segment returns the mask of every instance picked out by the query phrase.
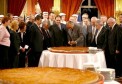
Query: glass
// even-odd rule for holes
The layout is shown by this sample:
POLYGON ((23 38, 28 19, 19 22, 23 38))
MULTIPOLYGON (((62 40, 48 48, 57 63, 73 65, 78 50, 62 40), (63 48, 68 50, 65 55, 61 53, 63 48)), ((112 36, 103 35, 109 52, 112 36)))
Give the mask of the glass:
POLYGON ((94 16, 98 17, 98 9, 96 8, 81 8, 81 17, 82 15, 82 14, 87 13, 88 14, 90 19, 92 19, 90 18, 94 16))
POLYGON ((88 0, 83 0, 82 5, 83 6, 88 6, 88 0))
POLYGON ((95 2, 93 1, 95 0, 91 0, 91 6, 96 6, 95 2))
POLYGON ((97 72, 103 75, 106 82, 107 81, 111 81, 115 79, 115 70, 114 69, 106 68, 103 69, 102 67, 101 69, 97 69, 97 72))

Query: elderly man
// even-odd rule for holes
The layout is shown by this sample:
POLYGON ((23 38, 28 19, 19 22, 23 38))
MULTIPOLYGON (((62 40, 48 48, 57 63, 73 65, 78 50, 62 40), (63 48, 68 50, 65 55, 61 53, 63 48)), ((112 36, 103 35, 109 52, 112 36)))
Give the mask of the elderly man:
POLYGON ((41 30, 44 37, 43 44, 43 50, 45 50, 49 48, 50 46, 51 48, 51 35, 50 34, 48 21, 44 21, 42 22, 42 26, 41 30))
POLYGON ((87 47, 88 46, 96 47, 95 38, 95 37, 97 33, 98 29, 96 29, 96 25, 95 24, 97 20, 97 17, 92 17, 91 19, 91 23, 89 27, 88 28, 88 36, 87 41, 88 39, 87 43, 87 47))
POLYGON ((48 12, 43 12, 43 13, 42 17, 43 15, 42 23, 44 20, 48 20, 48 12))
POLYGON ((71 21, 68 21, 66 25, 66 26, 68 29, 68 44, 72 46, 83 46, 84 42, 84 39, 83 34, 80 28, 81 27, 77 25, 71 21))
POLYGON ((61 17, 61 23, 66 24, 66 23, 65 19, 66 15, 65 13, 61 13, 59 14, 61 17))
POLYGON ((103 26, 103 22, 102 21, 98 19, 95 24, 96 25, 96 29, 98 29, 98 31, 95 38, 95 42, 97 46, 97 48, 99 48, 105 50, 107 44, 108 30, 104 27, 103 26))
POLYGON ((118 24, 117 24, 115 19, 113 18, 109 18, 107 22, 109 27, 110 27, 110 31, 108 35, 108 46, 110 57, 110 63, 109 68, 114 68, 116 71, 116 77, 119 76, 121 76, 122 74, 122 61, 121 63, 122 58, 121 53, 122 55, 122 49, 121 51, 122 47, 121 49, 122 46, 121 41, 122 37, 121 39, 122 35, 121 37, 121 29, 120 31, 121 27, 120 29, 118 24))

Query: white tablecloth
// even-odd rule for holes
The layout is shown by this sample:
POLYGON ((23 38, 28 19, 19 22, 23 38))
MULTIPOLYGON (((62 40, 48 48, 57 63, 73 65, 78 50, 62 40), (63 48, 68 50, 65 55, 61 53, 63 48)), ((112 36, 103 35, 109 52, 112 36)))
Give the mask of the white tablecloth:
POLYGON ((49 67, 47 66, 52 67, 67 67, 72 68, 83 69, 83 65, 86 64, 93 64, 93 65, 98 67, 101 68, 106 68, 105 56, 104 55, 103 51, 100 51, 95 54, 85 53, 80 54, 76 54, 68 53, 70 54, 66 53, 57 53, 51 52, 47 50, 44 50, 42 53, 39 63, 39 65, 37 66, 42 67, 49 67))
POLYGON ((122 84, 116 81, 107 81, 109 82, 104 82, 104 84, 122 84))

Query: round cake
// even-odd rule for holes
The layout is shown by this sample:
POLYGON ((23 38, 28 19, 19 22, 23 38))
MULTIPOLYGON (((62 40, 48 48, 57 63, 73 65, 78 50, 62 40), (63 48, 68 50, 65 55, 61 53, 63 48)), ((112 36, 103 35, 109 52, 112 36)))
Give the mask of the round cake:
POLYGON ((63 53, 88 53, 89 51, 88 47, 51 47, 47 49, 52 52, 63 53))
POLYGON ((42 68, 36 67, 34 68, 26 68, 12 69, 0 70, 0 84, 98 84, 103 84, 103 78, 102 81, 99 83, 98 82, 100 79, 101 81, 100 76, 101 75, 97 75, 99 74, 91 71, 85 70, 74 69, 68 68, 54 68, 48 67, 42 68))

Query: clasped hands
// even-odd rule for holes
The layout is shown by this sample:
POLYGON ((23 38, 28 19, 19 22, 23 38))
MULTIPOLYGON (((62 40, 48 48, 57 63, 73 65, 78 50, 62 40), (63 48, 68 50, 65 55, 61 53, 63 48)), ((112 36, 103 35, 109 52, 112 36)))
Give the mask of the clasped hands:
POLYGON ((75 41, 70 41, 67 43, 71 46, 76 46, 77 42, 75 41))

